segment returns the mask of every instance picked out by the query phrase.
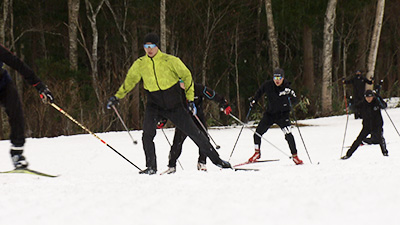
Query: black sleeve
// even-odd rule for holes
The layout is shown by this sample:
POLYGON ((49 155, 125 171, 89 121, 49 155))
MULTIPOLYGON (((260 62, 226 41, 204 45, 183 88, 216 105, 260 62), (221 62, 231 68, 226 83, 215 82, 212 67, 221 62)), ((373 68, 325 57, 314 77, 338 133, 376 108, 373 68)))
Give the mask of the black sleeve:
POLYGON ((34 86, 38 85, 41 81, 40 80, 35 74, 32 69, 7 49, 4 46, 0 45, 0 61, 4 62, 7 65, 20 73, 28 83, 34 86))
POLYGON ((351 79, 346 79, 344 80, 344 84, 351 84, 353 82, 353 78, 349 78, 351 79))
POLYGON ((363 110, 362 109, 364 102, 364 100, 360 101, 355 104, 354 105, 355 108, 359 110, 363 110))
POLYGON ((197 90, 201 90, 201 94, 207 99, 212 100, 220 104, 221 105, 225 105, 227 102, 225 98, 221 95, 216 92, 212 89, 203 85, 199 84, 196 83, 195 89, 197 90))
POLYGON ((376 97, 379 103, 380 108, 384 109, 387 108, 387 104, 380 95, 376 95, 376 97))
POLYGON ((373 81, 368 79, 364 77, 363 78, 364 83, 371 84, 369 85, 373 84, 373 81))
POLYGON ((260 99, 265 92, 266 94, 266 92, 268 85, 268 81, 265 81, 256 92, 254 96, 254 100, 257 101, 258 101, 259 97, 260 99))

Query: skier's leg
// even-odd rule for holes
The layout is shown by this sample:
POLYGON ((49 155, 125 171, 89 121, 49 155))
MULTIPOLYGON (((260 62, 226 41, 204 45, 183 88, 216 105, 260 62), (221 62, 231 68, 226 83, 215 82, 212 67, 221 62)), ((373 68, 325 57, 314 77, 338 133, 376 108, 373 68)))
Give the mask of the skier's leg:
POLYGON ((182 150, 182 146, 185 139, 186 139, 187 135, 180 130, 179 128, 175 128, 175 132, 174 137, 169 156, 169 162, 168 167, 176 167, 176 164, 177 160, 181 154, 182 150))
POLYGON ((350 158, 352 155, 357 149, 362 142, 363 139, 369 134, 370 134, 370 130, 363 127, 360 133, 349 149, 346 154, 347 158, 350 158))
POLYGON ((214 148, 210 143, 207 138, 204 134, 195 124, 191 116, 185 108, 181 107, 174 110, 167 111, 165 115, 179 128, 187 135, 188 135, 199 148, 203 152, 207 155, 214 164, 220 167, 226 168, 230 168, 230 164, 220 159, 219 155, 214 148))
POLYGON ((156 134, 156 126, 159 120, 159 114, 158 109, 155 108, 148 105, 147 105, 143 122, 143 133, 142 137, 143 145, 144 150, 146 159, 146 166, 156 171, 157 171, 157 165, 155 149, 154 141, 153 141, 156 134))

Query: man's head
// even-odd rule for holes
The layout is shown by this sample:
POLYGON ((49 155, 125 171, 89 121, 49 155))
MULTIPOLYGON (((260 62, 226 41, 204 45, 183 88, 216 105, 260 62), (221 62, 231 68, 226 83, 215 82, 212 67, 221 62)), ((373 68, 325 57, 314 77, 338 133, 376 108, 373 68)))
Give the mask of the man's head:
POLYGON ((273 79, 274 82, 276 86, 280 86, 283 82, 284 78, 284 70, 280 68, 278 68, 274 70, 273 79))
POLYGON ((373 91, 371 90, 366 90, 364 94, 364 96, 367 102, 370 103, 371 103, 375 95, 373 91))
POLYGON ((357 75, 355 76, 361 76, 361 71, 359 70, 357 70, 355 74, 357 75))
POLYGON ((147 55, 152 58, 153 57, 156 55, 159 49, 158 47, 159 45, 159 38, 157 34, 153 33, 149 33, 145 36, 144 41, 144 50, 145 50, 147 55))

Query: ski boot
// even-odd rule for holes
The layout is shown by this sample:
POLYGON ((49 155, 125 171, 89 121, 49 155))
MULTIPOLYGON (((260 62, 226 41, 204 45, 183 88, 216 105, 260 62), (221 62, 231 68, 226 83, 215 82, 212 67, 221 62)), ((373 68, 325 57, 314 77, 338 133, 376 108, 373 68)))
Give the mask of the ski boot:
POLYGON ((167 174, 172 174, 176 172, 176 167, 168 167, 168 169, 160 174, 160 175, 167 174))
POLYGON ((297 154, 293 155, 292 154, 292 158, 293 160, 296 165, 300 165, 303 164, 303 161, 298 158, 297 154))
POLYGON ((222 159, 220 164, 217 164, 217 166, 224 169, 227 168, 232 168, 231 164, 228 162, 223 160, 222 159))
POLYGON ((13 164, 15 167, 15 169, 22 169, 27 168, 29 164, 26 159, 22 154, 23 154, 23 146, 19 147, 17 147, 13 145, 10 152, 13 164))
POLYGON ((157 170, 153 168, 150 167, 146 169, 139 172, 139 174, 144 174, 153 175, 157 173, 157 170))
POLYGON ((351 156, 348 156, 347 154, 342 157, 340 158, 343 160, 349 159, 351 156))
POLYGON ((206 164, 204 163, 198 162, 197 167, 198 170, 201 171, 207 172, 206 164))
POLYGON ((249 158, 248 162, 252 163, 256 161, 258 160, 256 159, 260 159, 261 155, 260 149, 255 149, 255 151, 254 155, 250 158, 249 158))

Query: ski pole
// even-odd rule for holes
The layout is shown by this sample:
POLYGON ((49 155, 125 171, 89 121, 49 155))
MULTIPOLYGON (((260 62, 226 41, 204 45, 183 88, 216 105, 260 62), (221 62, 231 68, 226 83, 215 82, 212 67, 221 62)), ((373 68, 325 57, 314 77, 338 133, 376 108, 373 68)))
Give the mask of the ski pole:
MULTIPOLYGON (((297 128, 302 141, 304 147, 309 159, 311 164, 312 164, 312 162, 308 151, 306 146, 302 135, 299 128, 296 116, 295 115, 294 111, 292 111, 292 115, 295 121, 295 124, 297 128)), ((291 108, 292 108, 292 104, 290 98, 288 98, 289 103, 291 108)))
POLYGON ((82 128, 84 130, 98 139, 104 144, 107 146, 124 159, 139 170, 142 171, 138 166, 133 163, 128 159, 103 140, 95 134, 80 123, 77 121, 71 116, 66 112, 54 103, 50 103, 50 105, 54 107, 54 108, 60 112, 65 116, 82 128))
MULTIPOLYGON (((163 128, 161 128, 162 131, 170 147, 172 147, 172 146, 166 134, 167 133, 165 133, 163 128)), ((184 170, 179 160, 180 159, 177 160, 179 164, 182 169, 183 170, 184 170)))
POLYGON ((113 110, 114 110, 121 122, 128 133, 131 139, 135 145, 137 144, 137 140, 133 139, 133 137, 132 137, 128 128, 124 122, 118 111, 115 106, 116 105, 112 105, 113 110))
POLYGON ((214 140, 209 133, 206 128, 200 120, 198 116, 196 115, 194 115, 194 116, 198 122, 201 126, 208 136, 213 142, 216 146, 216 149, 220 149, 220 147, 214 140))
POLYGON ((396 131, 399 136, 400 136, 400 134, 395 125, 388 113, 386 109, 386 107, 384 110, 386 113, 388 117, 396 131))
MULTIPOLYGON (((236 140, 232 150, 229 158, 228 161, 229 162, 232 156, 236 146, 238 142, 239 138, 240 137, 242 132, 245 125, 242 125, 241 129, 240 130, 239 134, 236 140)), ((250 107, 248 113, 247 113, 245 122, 247 123, 248 122, 248 118, 252 109, 252 107, 250 107)))
MULTIPOLYGON (((252 132, 258 136, 263 139, 272 146, 279 151, 291 159, 292 157, 287 154, 280 149, 276 146, 261 135, 257 132, 250 128, 249 128, 252 132)), ((245 125, 245 123, 238 119, 238 118, 231 114, 229 114, 231 117, 243 125, 245 125)))
POLYGON ((341 156, 342 158, 343 151, 345 140, 347 129, 349 117, 348 110, 347 98, 346 93, 346 87, 345 83, 343 83, 344 97, 345 104, 346 110, 346 122, 344 134, 342 145, 340 158, 341 156))

